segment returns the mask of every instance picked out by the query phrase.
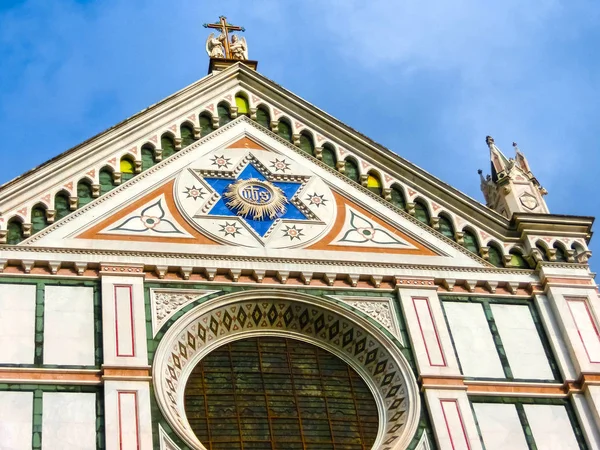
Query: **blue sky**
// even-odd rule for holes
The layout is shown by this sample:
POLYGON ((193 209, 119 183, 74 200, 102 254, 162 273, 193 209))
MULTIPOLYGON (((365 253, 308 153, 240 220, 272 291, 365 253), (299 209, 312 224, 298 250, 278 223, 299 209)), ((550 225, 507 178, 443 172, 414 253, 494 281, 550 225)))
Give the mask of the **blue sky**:
MULTIPOLYGON (((98 133, 206 75, 208 62, 203 46, 207 33, 202 24, 226 14, 231 22, 245 26, 251 58, 259 61, 259 72, 481 202, 477 169, 490 170, 485 135, 492 135, 503 152, 512 157, 512 141, 516 141, 529 160, 537 178, 549 190, 547 201, 552 214, 600 215, 600 199, 597 176, 600 165, 600 145, 595 133, 600 121, 600 3, 593 0, 487 0, 369 0, 265 0, 213 2, 195 0, 59 1, 30 0, 0 2, 0 131, 3 137, 0 184, 98 133)), ((592 249, 600 253, 600 240, 592 240, 592 249)))

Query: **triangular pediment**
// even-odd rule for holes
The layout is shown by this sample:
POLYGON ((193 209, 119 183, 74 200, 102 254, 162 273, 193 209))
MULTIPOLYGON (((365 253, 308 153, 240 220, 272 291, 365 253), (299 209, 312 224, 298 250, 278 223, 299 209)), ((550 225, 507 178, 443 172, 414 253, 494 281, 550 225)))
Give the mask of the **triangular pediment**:
POLYGON ((69 218, 59 222, 26 241, 25 245, 131 251, 171 252, 220 256, 227 255, 343 261, 370 261, 414 264, 480 266, 485 265, 461 248, 355 183, 349 182, 344 176, 246 118, 242 117, 221 128, 72 214, 69 218))

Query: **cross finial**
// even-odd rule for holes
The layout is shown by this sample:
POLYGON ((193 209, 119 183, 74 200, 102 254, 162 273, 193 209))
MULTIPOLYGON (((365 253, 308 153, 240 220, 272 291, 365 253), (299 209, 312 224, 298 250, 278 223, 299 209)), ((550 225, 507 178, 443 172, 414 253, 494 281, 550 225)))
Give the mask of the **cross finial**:
POLYGON ((220 16, 218 23, 203 24, 205 28, 216 29, 220 30, 220 36, 215 39, 218 43, 211 44, 215 46, 222 45, 224 48, 224 54, 219 56, 219 49, 218 47, 214 53, 209 47, 211 36, 207 42, 207 51, 211 57, 219 57, 229 59, 247 59, 247 49, 244 38, 242 38, 243 42, 243 46, 238 44, 236 48, 232 48, 232 44, 235 46, 237 40, 237 35, 232 37, 236 38, 233 42, 230 42, 229 35, 229 31, 239 31, 244 32, 245 28, 227 23, 227 18, 224 16, 220 16))

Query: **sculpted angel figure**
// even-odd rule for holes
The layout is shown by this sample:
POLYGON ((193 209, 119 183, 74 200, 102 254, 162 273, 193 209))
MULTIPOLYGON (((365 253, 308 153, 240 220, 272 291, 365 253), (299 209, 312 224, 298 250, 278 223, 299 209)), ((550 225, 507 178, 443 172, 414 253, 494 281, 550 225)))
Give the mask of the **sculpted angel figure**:
POLYGON ((214 33, 211 33, 208 37, 206 44, 206 50, 210 58, 224 58, 225 56, 224 47, 223 42, 226 37, 222 34, 217 37, 214 36, 214 33))
POLYGON ((230 47, 231 57, 232 59, 243 60, 248 60, 248 52, 246 40, 243 36, 240 40, 236 34, 233 34, 231 40, 230 47))

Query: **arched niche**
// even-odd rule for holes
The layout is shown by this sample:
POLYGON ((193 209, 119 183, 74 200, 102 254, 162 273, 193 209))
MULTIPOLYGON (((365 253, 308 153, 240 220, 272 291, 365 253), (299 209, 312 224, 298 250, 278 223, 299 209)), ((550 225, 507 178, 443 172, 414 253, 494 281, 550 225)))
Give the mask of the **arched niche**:
POLYGON ((344 166, 344 173, 347 177, 353 181, 358 182, 359 182, 359 173, 358 164, 353 158, 349 157, 345 159, 344 166))
POLYGON ((391 199, 390 201, 393 205, 402 210, 406 210, 406 204, 405 197, 403 193, 402 188, 398 185, 393 185, 390 193, 391 199))
POLYGON ((205 112, 204 112, 199 115, 199 120, 201 137, 203 137, 209 134, 213 131, 212 122, 212 117, 205 112))
POLYGON ((455 240, 455 231, 452 222, 450 218, 444 215, 439 215, 439 229, 440 233, 447 237, 448 239, 455 240))
POLYGON ((502 252, 499 247, 494 244, 490 243, 488 245, 488 261, 493 265, 497 267, 504 267, 503 260, 503 256, 502 252))
POLYGON ((184 400, 186 385, 194 369, 200 361, 216 349, 231 342, 252 337, 280 337, 302 341, 319 347, 338 357, 359 374, 371 391, 378 409, 378 430, 373 449, 401 450, 407 447, 417 429, 421 410, 418 389, 412 371, 397 342, 365 316, 351 310, 342 303, 302 294, 271 290, 257 290, 221 296, 207 301, 190 310, 166 331, 158 347, 153 364, 154 391, 161 410, 173 429, 191 448, 206 449, 195 435, 186 416, 184 400))
POLYGON ((268 129, 270 129, 271 118, 268 109, 264 106, 260 106, 257 108, 256 115, 256 119, 257 123, 264 127, 268 129))
POLYGON ((335 150, 332 145, 326 143, 326 144, 323 145, 322 152, 322 161, 328 166, 334 169, 338 168, 337 167, 337 160, 335 152, 335 150))

